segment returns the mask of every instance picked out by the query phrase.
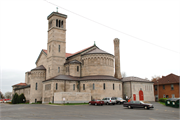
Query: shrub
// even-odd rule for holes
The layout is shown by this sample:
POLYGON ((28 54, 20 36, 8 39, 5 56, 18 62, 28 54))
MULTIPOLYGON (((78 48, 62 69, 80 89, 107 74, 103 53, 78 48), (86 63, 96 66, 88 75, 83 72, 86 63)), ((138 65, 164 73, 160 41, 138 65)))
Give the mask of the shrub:
POLYGON ((23 93, 22 93, 19 98, 19 103, 25 103, 26 101, 26 99, 23 93))
POLYGON ((16 93, 13 95, 12 104, 17 104, 18 102, 18 94, 16 93))
POLYGON ((37 101, 38 104, 42 104, 42 101, 37 101))
POLYGON ((167 98, 161 98, 160 97, 159 102, 164 102, 165 104, 166 99, 169 99, 167 98))
POLYGON ((51 102, 48 103, 51 104, 51 102))

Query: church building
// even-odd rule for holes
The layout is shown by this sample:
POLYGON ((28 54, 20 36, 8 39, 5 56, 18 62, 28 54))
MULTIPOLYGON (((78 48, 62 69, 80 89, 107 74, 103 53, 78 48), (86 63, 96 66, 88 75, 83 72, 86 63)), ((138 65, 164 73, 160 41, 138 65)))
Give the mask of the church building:
POLYGON ((120 58, 119 45, 120 41, 117 37, 113 40, 114 44, 114 55, 111 54, 102 50, 97 46, 95 44, 89 47, 75 53, 66 53, 66 23, 67 15, 57 12, 53 12, 47 17, 48 23, 48 37, 47 50, 42 49, 36 61, 36 68, 33 69, 25 73, 25 83, 20 83, 12 86, 13 90, 12 91, 13 95, 15 92, 19 94, 24 93, 26 99, 31 103, 42 101, 42 103, 57 102, 57 96, 60 96, 72 102, 75 101, 75 98, 82 102, 86 102, 92 99, 101 99, 105 97, 122 97, 126 96, 133 100, 154 101, 153 83, 147 80, 143 79, 137 79, 133 82, 132 77, 122 78, 120 68, 120 58), (146 90, 146 86, 148 86, 148 90, 152 90, 152 92, 146 90), (131 92, 136 89, 136 94, 131 92))

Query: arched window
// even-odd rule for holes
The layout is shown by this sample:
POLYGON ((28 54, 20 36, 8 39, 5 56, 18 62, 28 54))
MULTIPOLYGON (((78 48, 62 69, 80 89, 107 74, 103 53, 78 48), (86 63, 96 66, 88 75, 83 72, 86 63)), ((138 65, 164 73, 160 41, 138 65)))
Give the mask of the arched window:
POLYGON ((61 27, 61 21, 59 19, 59 27, 61 27))
POLYGON ((114 89, 114 82, 113 84, 113 91, 114 89))
POLYGON ((56 83, 56 91, 58 88, 58 83, 56 83))
POLYGON ((63 21, 61 21, 61 26, 63 29, 63 21))
POLYGON ((103 88, 105 91, 105 83, 103 83, 103 88))
POLYGON ((79 72, 79 66, 77 66, 77 72, 79 72))
POLYGON ((95 84, 93 82, 93 90, 95 90, 95 84))
POLYGON ((121 85, 119 83, 119 90, 121 90, 121 85))
POLYGON ((58 67, 58 73, 60 73, 60 67, 58 67))
POLYGON ((52 26, 52 21, 50 21, 49 24, 49 28, 53 27, 52 26))
POLYGON ((85 90, 85 84, 83 84, 83 90, 85 90))
POLYGON ((58 27, 58 19, 56 19, 56 27, 58 27))
POLYGON ((60 46, 59 44, 58 50, 60 53, 60 46))
POLYGON ((75 90, 75 84, 73 84, 73 90, 75 90))
POLYGON ((37 89, 37 84, 36 82, 35 89, 36 91, 37 89))

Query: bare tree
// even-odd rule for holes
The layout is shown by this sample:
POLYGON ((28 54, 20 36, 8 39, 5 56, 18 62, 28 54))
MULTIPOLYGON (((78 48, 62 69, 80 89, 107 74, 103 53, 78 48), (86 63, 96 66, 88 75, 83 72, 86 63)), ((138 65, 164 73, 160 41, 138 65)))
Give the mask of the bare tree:
POLYGON ((154 75, 154 77, 153 75, 151 81, 154 82, 161 78, 162 77, 158 76, 154 75))
POLYGON ((4 96, 6 97, 4 98, 10 99, 11 97, 12 92, 6 92, 4 96))
POLYGON ((4 99, 4 96, 2 92, 0 90, 0 99, 4 99))
POLYGON ((123 72, 121 73, 122 77, 123 78, 127 76, 125 72, 123 72))

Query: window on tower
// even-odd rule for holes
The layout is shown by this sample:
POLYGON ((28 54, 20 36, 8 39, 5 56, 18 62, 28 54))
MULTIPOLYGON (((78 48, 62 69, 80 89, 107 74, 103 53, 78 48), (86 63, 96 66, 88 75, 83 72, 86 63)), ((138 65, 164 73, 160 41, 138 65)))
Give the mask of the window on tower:
POLYGON ((60 53, 60 44, 58 50, 60 53))
POLYGON ((52 26, 52 21, 50 21, 49 24, 49 30, 52 26))
POLYGON ((59 27, 61 27, 61 21, 59 19, 59 27))
POLYGON ((61 21, 61 26, 63 29, 63 21, 61 21))
POLYGON ((56 19, 56 27, 58 27, 58 19, 56 19))

